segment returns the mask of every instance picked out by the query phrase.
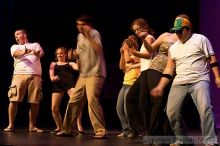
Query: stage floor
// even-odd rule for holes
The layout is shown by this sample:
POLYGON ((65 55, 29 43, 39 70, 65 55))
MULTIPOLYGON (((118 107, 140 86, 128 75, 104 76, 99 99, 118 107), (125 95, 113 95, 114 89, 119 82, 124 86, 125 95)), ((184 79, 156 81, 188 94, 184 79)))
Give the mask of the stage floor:
MULTIPOLYGON (((0 146, 148 146, 149 144, 144 143, 143 137, 133 138, 118 138, 116 135, 120 133, 120 131, 114 130, 108 130, 108 135, 106 139, 93 139, 93 132, 92 130, 88 131, 87 132, 86 130, 84 135, 76 135, 72 137, 60 137, 50 133, 50 130, 46 130, 42 133, 28 132, 24 129, 15 130, 14 132, 4 132, 1 128, 0 135, 0 146)), ((199 136, 201 135, 199 131, 190 131, 190 134, 195 136, 199 136)), ((194 145, 197 146, 204 146, 203 144, 199 143, 198 143, 194 145)))

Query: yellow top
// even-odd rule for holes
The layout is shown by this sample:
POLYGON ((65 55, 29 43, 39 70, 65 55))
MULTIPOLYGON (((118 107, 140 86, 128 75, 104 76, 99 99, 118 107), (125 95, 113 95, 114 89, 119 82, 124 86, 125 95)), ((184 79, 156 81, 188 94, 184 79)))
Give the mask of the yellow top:
POLYGON ((128 71, 127 70, 124 76, 123 86, 124 85, 132 85, 137 78, 139 77, 140 73, 140 68, 134 68, 136 69, 132 69, 128 71))

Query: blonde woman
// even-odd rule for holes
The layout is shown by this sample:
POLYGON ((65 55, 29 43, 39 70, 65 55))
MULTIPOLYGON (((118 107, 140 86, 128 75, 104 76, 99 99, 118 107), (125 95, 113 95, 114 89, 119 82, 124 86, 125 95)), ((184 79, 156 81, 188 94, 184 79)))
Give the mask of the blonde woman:
MULTIPOLYGON (((66 48, 62 47, 60 47, 56 49, 55 54, 55 62, 51 62, 49 72, 51 81, 53 82, 52 99, 52 103, 51 108, 53 117, 56 124, 56 129, 50 133, 56 133, 60 131, 61 131, 62 123, 62 117, 60 111, 60 104, 65 92, 67 92, 68 95, 71 96, 74 90, 75 85, 77 77, 78 77, 78 67, 77 63, 73 62, 68 62, 67 52, 68 52, 66 48)), ((82 134, 83 132, 83 128, 81 122, 81 113, 78 118, 77 127, 78 125, 79 134, 82 134)))

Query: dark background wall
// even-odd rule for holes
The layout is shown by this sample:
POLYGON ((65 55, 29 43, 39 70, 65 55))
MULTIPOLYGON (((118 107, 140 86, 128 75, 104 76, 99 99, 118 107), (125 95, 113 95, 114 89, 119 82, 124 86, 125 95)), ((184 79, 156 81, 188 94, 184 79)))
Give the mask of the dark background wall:
MULTIPOLYGON (((208 34, 209 30, 205 29, 204 26, 200 30, 200 24, 206 22, 201 20, 203 17, 200 7, 206 7, 205 1, 193 0, 173 0, 165 1, 157 0, 151 1, 143 0, 139 0, 131 2, 123 0, 119 1, 84 0, 76 3, 69 0, 56 1, 34 0, 0 0, 0 59, 1 63, 0 76, 0 127, 4 127, 7 126, 8 120, 7 112, 8 102, 7 93, 10 83, 13 70, 13 60, 10 54, 10 48, 14 42, 14 30, 17 28, 25 28, 29 33, 30 41, 36 41, 40 43, 45 51, 45 55, 42 59, 43 75, 43 91, 44 97, 41 103, 41 107, 38 120, 38 125, 44 127, 51 127, 55 126, 52 118, 50 109, 51 91, 51 84, 48 72, 50 63, 54 58, 54 52, 57 47, 62 46, 69 48, 75 48, 77 31, 75 25, 75 20, 77 16, 83 13, 87 13, 94 17, 94 26, 101 32, 107 65, 107 72, 108 74, 101 98, 101 102, 103 106, 107 127, 112 128, 120 128, 120 124, 115 109, 118 92, 122 84, 123 73, 118 68, 118 63, 120 55, 119 49, 122 41, 127 35, 131 34, 130 27, 131 22, 135 19, 141 17, 147 20, 150 26, 155 32, 155 37, 168 30, 172 27, 175 16, 182 13, 188 14, 193 19, 194 32, 207 32, 207 35, 211 37, 213 30, 208 34)), ((28 105, 24 102, 19 107, 18 114, 16 120, 16 126, 28 126, 28 105)), ((189 122, 189 127, 194 128, 198 128, 198 122, 197 113, 193 114, 189 109, 195 110, 193 106, 189 101, 187 107, 192 107, 185 110, 186 116, 189 112, 196 116, 193 122, 189 122)), ((83 121, 85 127, 90 127, 90 123, 88 117, 86 106, 84 110, 83 121)), ((66 104, 68 98, 66 95, 62 104, 62 113, 64 113, 66 104)), ((207 27, 212 25, 212 17, 209 16, 209 25, 206 27, 214 29, 218 27, 207 27)), ((213 36, 213 41, 217 41, 215 36, 213 36)), ((216 5, 212 4, 209 9, 216 5)), ((190 119, 187 115, 185 119, 190 119)), ((217 12, 215 15, 217 19, 217 12)))
MULTIPOLYGON (((199 21, 200 31, 202 33, 208 37, 212 43, 213 47, 214 48, 219 60, 220 60, 220 42, 219 44, 220 38, 220 16, 219 18, 220 10, 220 2, 219 0, 215 0, 208 2, 205 0, 201 0, 200 3, 200 15, 201 17, 199 21)), ((215 113, 217 124, 218 129, 220 126, 220 90, 216 88, 213 76, 213 74, 211 74, 212 79, 211 88, 212 101, 214 108, 213 108, 215 113)))

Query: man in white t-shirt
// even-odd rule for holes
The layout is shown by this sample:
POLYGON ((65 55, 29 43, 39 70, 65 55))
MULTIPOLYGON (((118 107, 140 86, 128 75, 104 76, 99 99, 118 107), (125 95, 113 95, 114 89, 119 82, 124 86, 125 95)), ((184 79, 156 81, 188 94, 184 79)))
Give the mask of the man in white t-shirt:
POLYGON ((28 40, 27 33, 24 29, 20 29, 15 31, 15 38, 18 44, 16 44, 12 45, 11 50, 11 54, 14 60, 14 70, 11 84, 9 88, 8 95, 10 103, 8 108, 9 124, 4 130, 6 132, 12 132, 14 128, 14 123, 17 111, 18 104, 23 101, 25 95, 27 92, 27 102, 30 103, 29 120, 29 131, 32 132, 42 132, 44 131, 36 127, 36 122, 39 110, 39 105, 42 98, 42 77, 41 79, 42 69, 40 59, 43 56, 44 52, 39 43, 35 42, 36 43, 30 43, 28 40))
POLYGON ((158 85, 150 92, 154 96, 161 96, 163 93, 165 87, 168 83, 175 71, 176 72, 168 98, 167 106, 167 110, 166 112, 170 122, 173 131, 177 138, 175 143, 180 144, 189 144, 188 137, 186 136, 187 132, 182 119, 181 112, 183 102, 188 92, 192 96, 193 101, 196 106, 200 116, 203 141, 206 146, 218 145, 218 139, 216 131, 214 116, 212 109, 212 106, 210 98, 210 69, 212 70, 215 78, 216 87, 220 88, 220 76, 218 64, 216 57, 211 44, 209 40, 205 36, 200 34, 192 33, 192 25, 190 19, 187 15, 183 14, 176 17, 175 21, 174 26, 170 31, 175 32, 179 40, 170 47, 169 51, 167 64, 165 68, 161 79, 158 85))

